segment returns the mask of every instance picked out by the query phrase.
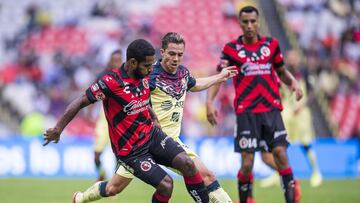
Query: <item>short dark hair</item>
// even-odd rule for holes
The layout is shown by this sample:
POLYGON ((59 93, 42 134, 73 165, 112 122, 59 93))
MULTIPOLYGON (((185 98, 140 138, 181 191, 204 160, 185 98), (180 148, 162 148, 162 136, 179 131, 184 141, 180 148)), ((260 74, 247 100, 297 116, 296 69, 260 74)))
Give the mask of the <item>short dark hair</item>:
POLYGON ((179 34, 175 32, 168 32, 167 34, 162 37, 161 42, 161 47, 162 49, 166 49, 167 48, 169 43, 182 44, 186 45, 185 44, 185 41, 183 37, 179 34))
POLYGON ((155 55, 155 50, 153 46, 147 41, 143 39, 137 39, 132 42, 129 45, 127 49, 126 56, 127 61, 131 59, 132 58, 136 59, 138 62, 142 62, 146 60, 146 56, 151 56, 155 55))
POLYGON ((256 16, 259 16, 259 12, 257 8, 253 6, 247 6, 243 7, 239 12, 239 15, 238 16, 240 17, 242 13, 250 13, 254 12, 258 15, 256 16))
POLYGON ((114 50, 111 54, 111 56, 116 55, 114 54, 118 54, 122 55, 122 51, 119 49, 114 50))

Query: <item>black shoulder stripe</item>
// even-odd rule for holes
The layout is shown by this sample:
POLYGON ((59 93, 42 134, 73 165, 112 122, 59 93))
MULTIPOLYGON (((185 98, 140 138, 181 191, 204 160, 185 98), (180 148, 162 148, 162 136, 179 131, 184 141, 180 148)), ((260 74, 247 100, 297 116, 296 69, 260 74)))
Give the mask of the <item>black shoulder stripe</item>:
POLYGON ((123 82, 115 72, 111 71, 110 71, 107 73, 111 76, 119 83, 120 87, 124 87, 124 83, 123 82))
POLYGON ((266 37, 266 41, 270 43, 274 40, 273 39, 272 37, 266 37))

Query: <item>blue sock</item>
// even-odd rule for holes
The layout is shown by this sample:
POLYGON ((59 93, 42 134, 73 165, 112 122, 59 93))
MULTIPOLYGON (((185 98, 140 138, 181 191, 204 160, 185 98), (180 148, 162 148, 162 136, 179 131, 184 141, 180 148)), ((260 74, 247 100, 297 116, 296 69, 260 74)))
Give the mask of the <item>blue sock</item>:
POLYGON ((216 179, 215 181, 211 183, 211 184, 207 186, 207 189, 209 193, 214 191, 221 187, 218 181, 216 179))
POLYGON ((99 187, 100 195, 103 197, 107 197, 106 190, 106 186, 108 182, 106 181, 104 181, 100 183, 99 187))

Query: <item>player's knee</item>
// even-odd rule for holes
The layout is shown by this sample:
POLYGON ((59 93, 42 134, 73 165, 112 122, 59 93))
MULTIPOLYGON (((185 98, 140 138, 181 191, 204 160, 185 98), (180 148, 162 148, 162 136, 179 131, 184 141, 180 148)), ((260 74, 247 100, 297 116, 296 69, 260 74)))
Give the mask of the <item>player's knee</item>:
POLYGON ((245 175, 246 173, 246 175, 251 173, 253 166, 253 160, 251 159, 243 159, 242 161, 241 170, 245 175))
POLYGON ((181 154, 177 155, 173 161, 173 167, 178 170, 185 176, 191 176, 195 175, 196 171, 197 171, 193 160, 184 152, 185 153, 179 153, 181 154))
POLYGON ((195 175, 196 171, 196 168, 194 163, 192 159, 188 156, 185 156, 183 160, 183 164, 182 171, 181 171, 184 176, 191 176, 195 175))
POLYGON ((173 189, 173 179, 169 176, 168 175, 166 176, 162 179, 160 183, 157 187, 158 188, 156 188, 158 192, 165 195, 169 195, 169 197, 172 193, 173 189))
POLYGON ((275 147, 272 152, 276 163, 278 168, 281 169, 287 168, 289 167, 288 164, 287 156, 286 152, 286 148, 281 146, 277 147, 275 147))

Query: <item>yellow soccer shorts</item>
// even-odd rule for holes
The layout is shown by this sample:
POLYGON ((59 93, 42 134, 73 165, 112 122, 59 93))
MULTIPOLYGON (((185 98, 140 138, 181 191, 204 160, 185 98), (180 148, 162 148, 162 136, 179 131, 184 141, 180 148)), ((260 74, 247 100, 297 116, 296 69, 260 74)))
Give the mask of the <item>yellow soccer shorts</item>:
POLYGON ((286 129, 288 134, 288 138, 291 144, 292 143, 296 143, 296 142, 300 143, 304 145, 310 145, 314 138, 314 132, 312 124, 311 115, 310 111, 308 109, 304 109, 296 115, 290 116, 284 116, 283 118, 286 129))

